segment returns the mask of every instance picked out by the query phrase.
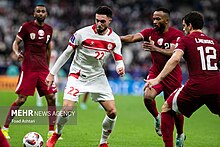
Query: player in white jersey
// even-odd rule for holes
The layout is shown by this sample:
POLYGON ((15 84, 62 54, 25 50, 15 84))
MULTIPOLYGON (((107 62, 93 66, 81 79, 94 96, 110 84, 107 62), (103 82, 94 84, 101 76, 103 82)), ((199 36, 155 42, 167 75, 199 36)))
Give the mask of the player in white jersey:
POLYGON ((110 8, 106 6, 101 6, 96 10, 95 17, 95 25, 85 27, 75 32, 70 39, 68 45, 66 49, 58 59, 48 75, 46 79, 46 84, 50 87, 54 80, 54 76, 58 71, 66 62, 75 50, 75 54, 73 60, 70 67, 68 79, 64 93, 64 98, 62 112, 57 118, 56 131, 52 136, 47 142, 47 147, 53 147, 58 139, 61 135, 64 125, 68 120, 69 117, 68 112, 72 111, 75 102, 77 102, 80 94, 84 93, 89 92, 93 100, 100 103, 103 107, 106 112, 106 115, 103 121, 102 126, 102 133, 99 146, 102 147, 108 147, 107 141, 111 132, 112 132, 116 119, 116 108, 114 100, 114 97, 103 68, 103 64, 106 58, 111 54, 115 60, 117 73, 121 76, 125 75, 125 70, 121 52, 121 42, 119 37, 109 26, 112 20, 112 12, 110 8))

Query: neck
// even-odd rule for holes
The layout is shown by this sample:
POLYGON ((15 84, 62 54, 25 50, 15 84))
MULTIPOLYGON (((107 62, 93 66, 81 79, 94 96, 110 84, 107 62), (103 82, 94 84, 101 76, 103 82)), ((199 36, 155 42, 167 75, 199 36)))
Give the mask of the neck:
POLYGON ((190 33, 197 32, 202 32, 202 30, 201 29, 197 29, 195 30, 191 30, 190 33))
POLYGON ((44 22, 40 22, 36 20, 33 21, 39 26, 43 26, 44 24, 44 22))

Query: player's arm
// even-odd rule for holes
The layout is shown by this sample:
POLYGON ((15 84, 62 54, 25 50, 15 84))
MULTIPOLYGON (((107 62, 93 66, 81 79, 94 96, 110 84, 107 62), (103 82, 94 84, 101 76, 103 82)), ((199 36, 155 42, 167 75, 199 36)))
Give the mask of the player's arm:
POLYGON ((47 59, 48 67, 50 65, 50 61, 51 53, 51 49, 52 45, 51 44, 51 40, 47 45, 47 51, 46 49, 47 53, 46 51, 47 55, 47 59))
POLYGON ((154 45, 154 41, 149 37, 149 41, 145 41, 142 45, 142 47, 143 47, 145 51, 157 52, 167 56, 172 56, 173 52, 175 48, 175 44, 171 43, 170 46, 170 48, 168 49, 161 48, 154 45))
POLYGON ((120 76, 124 76, 125 72, 125 68, 122 55, 121 50, 122 47, 120 39, 118 37, 118 40, 116 40, 116 46, 112 53, 113 55, 113 57, 115 61, 116 67, 116 71, 120 76))
POLYGON ((167 62, 163 69, 158 76, 154 79, 149 80, 145 80, 146 84, 145 83, 144 89, 148 88, 147 87, 151 88, 151 87, 156 85, 160 83, 158 82, 160 82, 175 68, 177 64, 179 64, 180 61, 183 55, 183 51, 181 50, 175 50, 175 51, 171 57, 167 62))
POLYGON ((130 43, 143 41, 143 38, 140 33, 136 33, 138 34, 129 34, 124 36, 120 36, 121 41, 124 42, 130 43))
POLYGON ((20 39, 17 35, 12 45, 12 48, 14 52, 17 57, 18 62, 19 61, 22 61, 23 59, 23 55, 22 51, 19 50, 19 45, 22 41, 22 39, 20 39))
POLYGON ((61 55, 57 60, 51 70, 46 79, 46 83, 48 87, 49 88, 52 84, 54 80, 54 75, 58 74, 57 73, 60 69, 67 61, 70 57, 73 52, 74 52, 75 48, 71 47, 73 46, 68 45, 64 52, 61 55))

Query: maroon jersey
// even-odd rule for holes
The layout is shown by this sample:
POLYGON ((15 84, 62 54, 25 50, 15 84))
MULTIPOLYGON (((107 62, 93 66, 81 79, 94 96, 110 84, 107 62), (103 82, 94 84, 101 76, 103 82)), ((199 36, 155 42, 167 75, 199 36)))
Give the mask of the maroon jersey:
POLYGON ((23 24, 19 30, 17 37, 18 37, 23 40, 24 46, 24 59, 22 63, 22 71, 48 71, 47 52, 47 46, 50 41, 52 37, 52 31, 53 33, 52 27, 46 24, 42 25, 44 26, 39 26, 33 21, 29 22, 27 22, 23 24))
POLYGON ((217 66, 219 61, 220 55, 220 47, 217 42, 203 33, 199 32, 194 32, 184 37, 179 40, 177 45, 176 50, 181 50, 184 52, 184 56, 183 56, 186 61, 188 66, 189 76, 189 80, 188 84, 191 85, 191 89, 194 89, 195 93, 199 93, 202 94, 204 93, 209 94, 213 94, 220 93, 220 73, 217 66))
MULTIPOLYGON (((162 34, 157 31, 153 28, 150 28, 142 30, 140 33, 143 36, 144 40, 149 41, 149 37, 151 37, 151 40, 153 40, 155 45, 158 47, 165 49, 170 49, 171 45, 172 44, 176 44, 177 41, 177 39, 185 35, 182 32, 174 28, 170 27, 168 31, 162 34)), ((156 75, 158 75, 162 70, 168 60, 169 60, 170 56, 167 56, 157 52, 151 52, 152 60, 152 67, 150 68, 150 72, 152 72, 156 75)), ((167 79, 167 81, 174 83, 177 82, 181 83, 182 79, 182 73, 179 65, 178 64, 175 68, 164 80, 167 79)))

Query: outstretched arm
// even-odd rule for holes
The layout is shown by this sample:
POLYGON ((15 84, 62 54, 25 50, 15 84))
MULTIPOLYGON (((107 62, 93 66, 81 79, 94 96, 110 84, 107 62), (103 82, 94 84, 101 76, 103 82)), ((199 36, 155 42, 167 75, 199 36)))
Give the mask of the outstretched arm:
POLYGON ((74 50, 69 44, 65 50, 57 60, 51 70, 46 79, 46 83, 48 87, 49 88, 52 84, 54 80, 54 76, 59 70, 67 61, 70 57, 71 55, 74 51, 74 50))
POLYGON ((143 40, 143 38, 140 33, 136 33, 138 34, 131 34, 123 36, 120 36, 121 41, 124 42, 131 43, 135 42, 139 42, 143 40))

